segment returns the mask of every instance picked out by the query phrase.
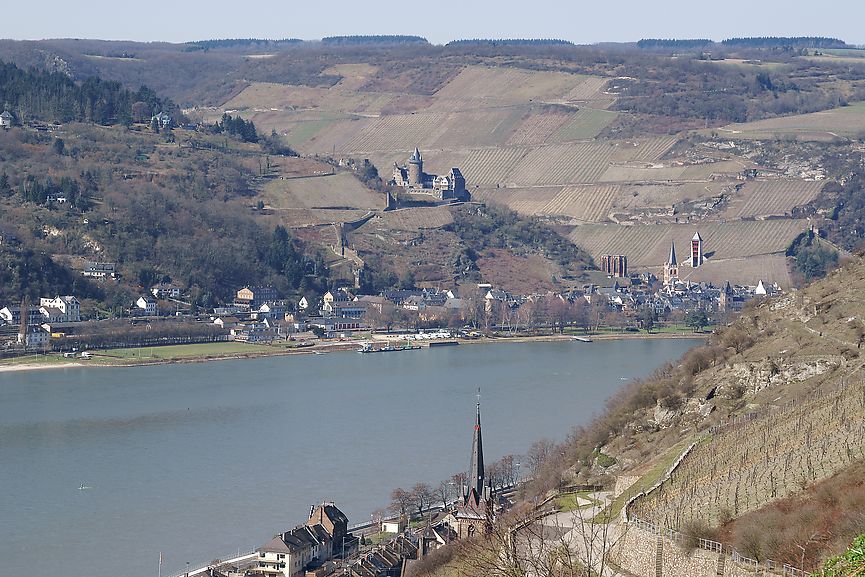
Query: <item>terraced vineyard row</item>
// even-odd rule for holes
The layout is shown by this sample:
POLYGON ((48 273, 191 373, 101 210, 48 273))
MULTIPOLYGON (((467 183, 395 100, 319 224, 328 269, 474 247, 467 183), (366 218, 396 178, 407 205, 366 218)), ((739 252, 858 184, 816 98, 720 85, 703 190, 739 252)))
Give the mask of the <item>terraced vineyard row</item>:
MULTIPOLYGON (((761 279, 765 283, 778 283, 781 288, 786 290, 793 286, 788 265, 788 258, 783 254, 773 254, 769 255, 759 255, 723 260, 711 259, 696 269, 692 269, 685 267, 680 267, 680 278, 687 281, 712 283, 716 286, 721 286, 728 280, 755 286, 761 279)), ((662 267, 657 267, 656 275, 662 273, 662 267)))
POLYGON ((608 95, 603 94, 603 91, 608 82, 608 78, 593 76, 587 76, 584 80, 569 91, 565 97, 569 101, 581 101, 601 99, 608 99, 608 95))
POLYGON ((620 187, 613 185, 606 186, 577 186, 567 187, 562 190, 540 210, 538 214, 555 215, 566 215, 585 222, 596 222, 606 219, 611 209, 615 199, 621 192, 620 187))
POLYGON ((521 160, 531 149, 523 147, 510 147, 508 148, 491 148, 472 150, 463 163, 462 170, 465 177, 470 184, 487 185, 494 185, 504 183, 508 180, 510 175, 521 160))
POLYGON ((773 181, 752 181, 745 184, 740 193, 746 199, 735 212, 734 216, 740 217, 753 216, 786 215, 790 214, 794 207, 801 206, 815 199, 819 194, 825 183, 820 181, 784 180, 777 180, 773 181))
POLYGON ((678 141, 677 137, 672 136, 670 137, 661 137, 642 140, 638 141, 637 151, 632 160, 648 162, 656 161, 663 157, 678 141))
POLYGON ((686 256, 691 237, 698 229, 704 240, 704 251, 710 255, 710 259, 726 259, 784 252, 793 240, 808 227, 806 220, 768 220, 764 221, 745 221, 694 225, 676 224, 623 226, 619 225, 584 225, 575 227, 569 235, 570 239, 597 259, 604 254, 626 254, 633 266, 662 266, 668 258, 671 240, 675 242, 681 259, 686 256))
POLYGON ((520 185, 547 185, 595 182, 607 168, 616 148, 609 143, 573 143, 541 147, 533 150, 520 161, 510 178, 514 182, 520 185))
POLYGON ((412 149, 416 146, 425 144, 430 141, 430 134, 435 132, 444 122, 446 115, 442 113, 422 113, 424 114, 386 116, 375 119, 340 146, 340 151, 345 153, 381 150, 412 149))
POLYGON ((775 411, 724 429, 697 445, 676 470, 670 479, 650 494, 636 500, 630 510, 636 516, 667 528, 678 529, 689 520, 700 520, 716 526, 727 515, 737 516, 800 490, 808 484, 831 475, 854 461, 865 458, 865 387, 861 381, 844 383, 830 392, 791 402, 775 411))
POLYGON ((525 102, 531 99, 538 100, 551 100, 562 97, 574 89, 584 84, 589 77, 557 72, 537 72, 504 67, 498 68, 491 68, 479 66, 472 66, 465 68, 433 96, 437 104, 444 100, 457 99, 465 99, 467 95, 472 95, 472 100, 485 101, 496 101, 525 102))
POLYGON ((507 141, 507 144, 514 145, 538 145, 546 143, 552 134, 572 117, 564 112, 534 112, 521 123, 507 141))
POLYGON ((508 139, 521 119, 523 113, 521 109, 510 107, 481 109, 449 114, 435 132, 423 140, 427 147, 433 149, 443 149, 452 148, 456 142, 462 147, 488 146, 499 145, 508 139))

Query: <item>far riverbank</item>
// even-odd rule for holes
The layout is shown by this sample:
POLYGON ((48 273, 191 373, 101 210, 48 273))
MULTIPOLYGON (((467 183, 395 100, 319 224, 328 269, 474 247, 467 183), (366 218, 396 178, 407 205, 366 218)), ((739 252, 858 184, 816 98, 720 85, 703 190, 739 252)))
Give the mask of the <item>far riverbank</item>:
MULTIPOLYGON (((228 342, 119 349, 103 351, 93 351, 91 359, 71 361, 60 353, 29 356, 0 363, 0 372, 60 369, 83 367, 127 367, 249 359, 294 355, 325 354, 336 352, 356 351, 360 344, 371 339, 349 341, 321 342, 301 347, 282 347, 270 345, 228 342)), ((574 335, 551 335, 490 336, 472 339, 451 339, 462 345, 571 341, 575 340, 574 335)), ((606 333, 585 335, 593 341, 666 339, 700 339, 708 337, 708 333, 669 332, 665 333, 606 333)))

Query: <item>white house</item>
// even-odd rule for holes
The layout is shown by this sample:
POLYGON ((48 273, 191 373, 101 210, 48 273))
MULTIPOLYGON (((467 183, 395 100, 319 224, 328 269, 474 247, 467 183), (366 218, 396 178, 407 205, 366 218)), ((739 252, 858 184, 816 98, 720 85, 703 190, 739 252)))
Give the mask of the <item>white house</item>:
POLYGON ((19 331, 17 340, 18 344, 30 349, 42 349, 48 346, 50 338, 50 334, 41 327, 32 325, 27 327, 23 333, 19 331))
POLYGON ((178 298, 181 296, 181 292, 180 288, 169 284, 160 284, 152 287, 151 292, 152 295, 157 298, 178 298))
POLYGON ((45 308, 49 307, 60 311, 62 317, 52 320, 48 315, 44 315, 52 322, 78 322, 81 320, 80 309, 80 303, 77 298, 71 295, 61 296, 58 295, 54 298, 40 298, 40 307, 45 308))
POLYGON ((150 297, 146 296, 141 296, 136 302, 136 307, 142 311, 144 316, 158 316, 158 309, 157 302, 150 297))
POLYGON ((0 113, 0 128, 7 128, 11 127, 13 120, 13 116, 7 111, 3 111, 5 112, 0 113))

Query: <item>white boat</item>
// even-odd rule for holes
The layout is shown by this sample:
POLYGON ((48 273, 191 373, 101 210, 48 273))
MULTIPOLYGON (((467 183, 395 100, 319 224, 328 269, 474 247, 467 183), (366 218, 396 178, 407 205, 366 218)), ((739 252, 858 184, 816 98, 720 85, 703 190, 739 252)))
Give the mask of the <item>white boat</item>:
POLYGON ((572 340, 573 340, 581 342, 593 342, 591 338, 587 337, 572 336, 572 340))

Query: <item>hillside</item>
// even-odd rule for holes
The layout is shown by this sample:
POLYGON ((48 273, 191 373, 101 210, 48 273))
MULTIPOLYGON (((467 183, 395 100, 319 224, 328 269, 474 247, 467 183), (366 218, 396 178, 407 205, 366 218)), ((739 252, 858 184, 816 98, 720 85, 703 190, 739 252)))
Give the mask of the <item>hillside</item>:
MULTIPOLYGON (((753 285, 761 279, 787 288, 799 282, 788 255, 798 236, 813 223, 825 230, 827 213, 816 211, 821 194, 847 179, 812 160, 790 164, 783 154, 767 159, 758 148, 779 138, 828 138, 852 151, 865 114, 856 101, 865 97, 865 61, 855 49, 840 56, 777 48, 781 38, 712 44, 710 60, 700 50, 705 46, 658 42, 602 48, 569 45, 467 42, 435 47, 419 41, 397 45, 373 38, 352 44, 246 40, 176 44, 54 40, 31 43, 0 41, 0 56, 23 65, 38 65, 79 80, 98 75, 136 88, 141 81, 182 103, 193 120, 217 122, 226 111, 254 122, 262 134, 276 133, 283 144, 307 155, 371 160, 386 181, 394 162, 403 163, 416 145, 423 150, 428 172, 441 173, 460 166, 474 199, 503 205, 523 215, 549 221, 597 261, 605 254, 626 254, 638 270, 658 273, 672 241, 686 242, 696 229, 705 239, 708 259, 699 270, 688 270, 688 280, 753 285)), ((375 199, 363 194, 350 202, 309 203, 322 187, 312 184, 281 198, 280 187, 271 185, 263 196, 289 227, 351 221, 351 212, 376 205, 375 199)), ((378 252, 376 236, 358 240, 357 250, 378 252)), ((414 216, 404 215, 396 228, 414 228, 414 216)), ((449 218, 440 211, 429 222, 442 223, 449 218)), ((316 241, 328 247, 328 232, 316 241)))

